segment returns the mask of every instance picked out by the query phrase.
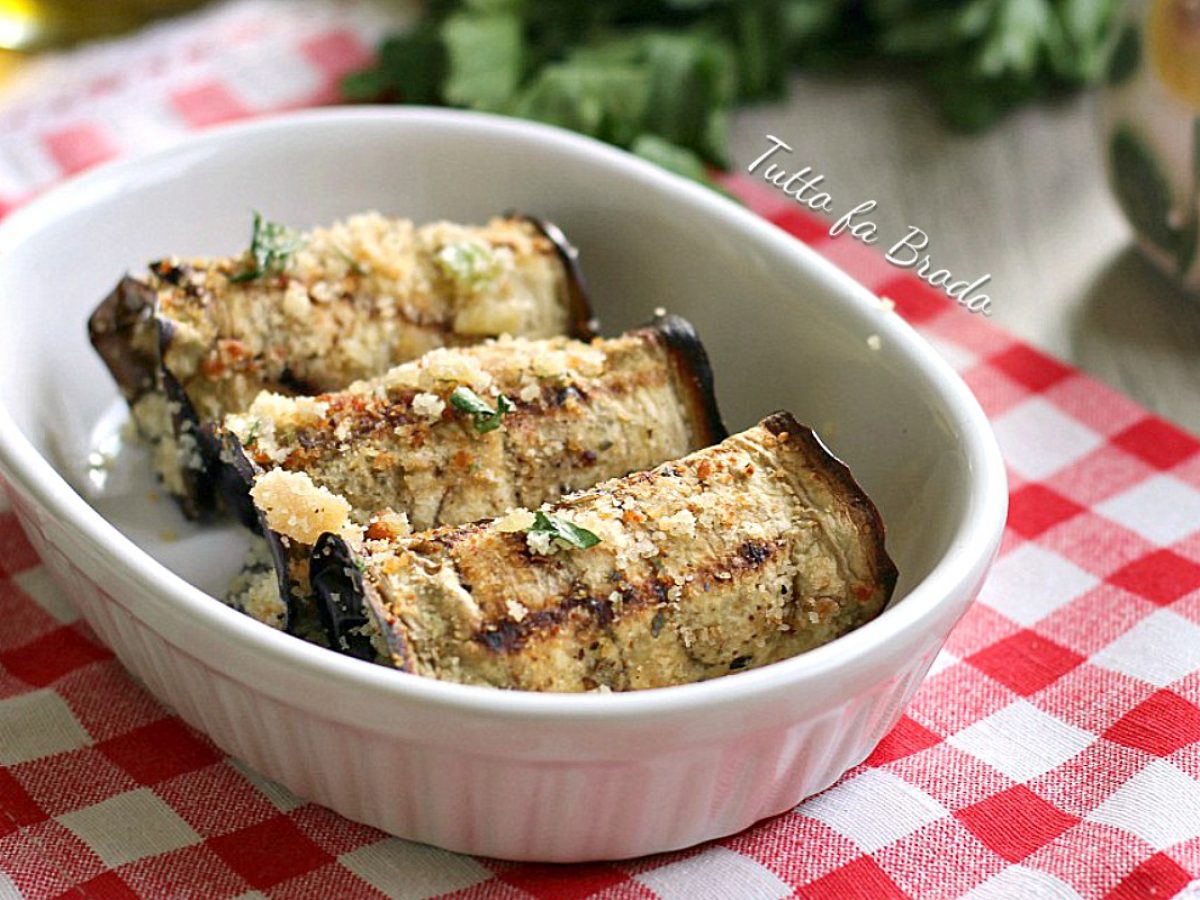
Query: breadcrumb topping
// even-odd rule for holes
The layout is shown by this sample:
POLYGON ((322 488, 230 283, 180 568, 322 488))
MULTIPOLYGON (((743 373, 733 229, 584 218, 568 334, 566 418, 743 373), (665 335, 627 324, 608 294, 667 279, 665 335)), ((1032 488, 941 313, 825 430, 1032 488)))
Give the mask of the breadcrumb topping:
POLYGON ((532 511, 525 509, 508 510, 508 512, 493 523, 493 528, 502 533, 513 533, 526 531, 535 523, 535 516, 532 511))
POLYGON ((276 469, 258 476, 250 493, 256 505, 265 514, 267 526, 272 530, 303 544, 313 544, 325 532, 355 534, 350 518, 351 507, 344 498, 313 482, 307 474, 276 469))
POLYGON ((435 420, 441 417, 446 407, 446 403, 435 394, 424 392, 418 394, 413 398, 412 409, 415 414, 424 418, 435 420))

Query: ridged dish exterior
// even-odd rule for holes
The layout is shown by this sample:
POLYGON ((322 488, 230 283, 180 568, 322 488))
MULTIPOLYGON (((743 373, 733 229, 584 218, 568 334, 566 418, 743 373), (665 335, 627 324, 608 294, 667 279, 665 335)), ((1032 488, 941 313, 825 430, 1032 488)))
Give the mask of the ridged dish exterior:
MULTIPOLYGON (((301 796, 395 835, 459 851, 502 858, 559 861, 617 859, 680 848, 737 832, 830 786, 845 770, 862 761, 897 721, 974 590, 955 600, 938 626, 900 654, 907 660, 898 668, 876 663, 866 685, 843 696, 845 684, 795 684, 796 692, 817 690, 829 695, 825 713, 795 717, 786 708, 731 730, 714 721, 711 738, 661 752, 679 737, 671 718, 630 727, 614 719, 602 740, 574 746, 529 737, 525 753, 513 754, 489 739, 472 739, 453 750, 429 744, 430 735, 415 728, 407 741, 365 722, 352 727, 327 714, 329 707, 298 690, 293 704, 279 701, 242 676, 237 658, 201 657, 176 646, 142 622, 134 610, 161 601, 99 560, 90 565, 88 548, 26 496, 12 490, 16 515, 53 577, 101 639, 149 690, 229 753, 301 796)), ((512 732, 514 724, 494 722, 491 727, 512 732)), ((404 706, 398 703, 391 716, 403 720, 404 706)))

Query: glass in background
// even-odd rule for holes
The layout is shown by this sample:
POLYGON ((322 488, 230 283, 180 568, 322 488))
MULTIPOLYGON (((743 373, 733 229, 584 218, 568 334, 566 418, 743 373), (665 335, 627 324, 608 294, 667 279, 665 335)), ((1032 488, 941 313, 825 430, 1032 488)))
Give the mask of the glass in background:
POLYGON ((1123 19, 1118 28, 1105 94, 1104 147, 1115 194, 1148 257, 1176 281, 1200 298, 1200 0, 1126 0, 1123 19))

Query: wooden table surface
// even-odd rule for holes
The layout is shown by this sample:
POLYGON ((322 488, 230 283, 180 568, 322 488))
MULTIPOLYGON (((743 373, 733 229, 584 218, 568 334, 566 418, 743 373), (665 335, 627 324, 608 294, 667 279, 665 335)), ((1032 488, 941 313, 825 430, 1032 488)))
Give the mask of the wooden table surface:
POLYGON ((1075 365, 1193 431, 1200 432, 1200 297, 1189 298, 1161 277, 1134 249, 1130 231, 1107 189, 1097 135, 1097 99, 1091 95, 1022 110, 980 136, 962 136, 942 128, 917 88, 866 75, 852 78, 797 77, 786 103, 756 107, 738 115, 733 125, 735 163, 742 169, 768 147, 765 134, 775 134, 796 150, 790 158, 824 174, 839 213, 861 200, 876 199, 882 247, 903 236, 911 223, 928 233, 933 260, 959 277, 992 273, 993 320, 1039 347, 1075 365))

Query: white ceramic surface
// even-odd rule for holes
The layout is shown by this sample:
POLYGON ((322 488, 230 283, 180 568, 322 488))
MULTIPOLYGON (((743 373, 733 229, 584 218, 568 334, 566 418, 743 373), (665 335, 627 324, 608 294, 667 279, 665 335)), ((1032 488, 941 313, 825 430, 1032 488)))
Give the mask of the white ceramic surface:
POLYGON ((865 756, 897 720, 951 629, 974 596, 999 544, 1006 508, 1006 484, 998 449, 982 412, 958 377, 910 328, 856 284, 795 240, 735 204, 609 147, 550 128, 480 115, 416 109, 356 109, 313 112, 215 131, 153 156, 102 168, 45 196, 0 224, 0 463, 21 521, 55 577, 102 639, 153 692, 228 751, 305 797, 401 836, 459 850, 510 858, 562 861, 624 857, 681 847, 739 830, 822 789, 865 756), (235 252, 246 244, 250 208, 296 226, 310 226, 367 208, 415 218, 477 221, 511 207, 550 217, 577 243, 606 333, 640 322, 658 305, 690 317, 707 343, 728 424, 737 429, 780 407, 817 427, 878 503, 889 529, 888 546, 902 574, 895 602, 879 619, 827 646, 786 662, 701 684, 620 695, 544 695, 503 692, 424 680, 331 653, 260 625, 213 600, 238 562, 243 538, 233 527, 200 529, 185 523, 167 501, 151 502, 145 459, 127 448, 103 479, 88 469, 88 452, 113 446, 121 413, 114 386, 86 341, 84 319, 125 270, 160 255, 235 252))

